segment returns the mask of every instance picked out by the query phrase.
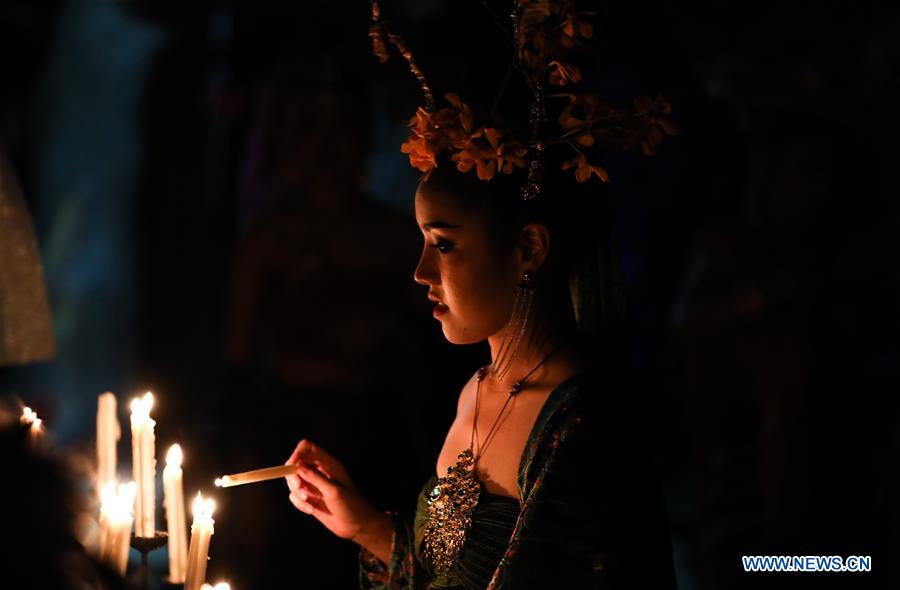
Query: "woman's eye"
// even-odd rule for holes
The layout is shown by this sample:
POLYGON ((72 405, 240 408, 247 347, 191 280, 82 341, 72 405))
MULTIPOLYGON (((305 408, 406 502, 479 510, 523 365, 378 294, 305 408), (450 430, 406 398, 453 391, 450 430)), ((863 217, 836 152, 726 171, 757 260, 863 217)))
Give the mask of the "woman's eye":
POLYGON ((437 248, 440 253, 445 254, 451 251, 454 247, 453 243, 447 240, 441 239, 436 242, 436 243, 431 245, 431 247, 437 248))

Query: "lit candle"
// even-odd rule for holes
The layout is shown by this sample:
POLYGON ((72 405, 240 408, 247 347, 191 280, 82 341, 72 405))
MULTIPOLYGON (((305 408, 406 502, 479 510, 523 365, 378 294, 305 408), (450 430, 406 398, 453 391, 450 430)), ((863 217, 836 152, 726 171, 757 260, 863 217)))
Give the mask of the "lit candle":
POLYGON ((137 493, 135 501, 135 535, 139 537, 150 538, 155 536, 155 437, 154 430, 155 422, 151 419, 149 414, 153 404, 153 394, 149 392, 142 397, 134 399, 131 404, 132 451, 133 459, 133 472, 134 478, 137 483, 137 493))
POLYGON ((117 442, 122 434, 117 416, 117 401, 115 395, 107 392, 98 396, 97 422, 96 426, 97 460, 97 490, 103 490, 107 482, 115 479, 117 456, 117 442))
POLYGON ((191 537, 184 588, 184 590, 201 590, 205 578, 211 537, 214 532, 214 522, 212 515, 216 505, 212 499, 203 499, 199 492, 193 503, 193 523, 191 529, 191 537))
POLYGON ((30 438, 34 441, 39 440, 42 434, 42 421, 30 407, 23 407, 23 413, 20 419, 21 423, 29 425, 29 432, 30 438))
POLYGON ((103 503, 101 507, 101 523, 105 523, 100 541, 100 559, 121 575, 125 575, 127 564, 133 520, 132 514, 137 487, 135 482, 118 485, 118 494, 112 491, 112 483, 103 490, 103 503))
POLYGON ((230 584, 223 582, 218 582, 214 586, 207 583, 202 584, 201 590, 230 590, 230 584))
POLYGON ((109 542, 109 522, 108 513, 114 501, 113 497, 116 495, 115 481, 108 481, 103 487, 100 494, 101 500, 99 523, 99 535, 97 555, 101 561, 106 561, 109 542))
POLYGON ((183 455, 180 445, 174 444, 169 449, 163 474, 164 494, 164 503, 168 529, 169 571, 169 582, 176 584, 184 584, 187 562, 187 540, 185 510, 183 491, 183 473, 181 467, 183 455))
POLYGON ((235 474, 222 476, 221 478, 216 478, 214 482, 217 487, 229 487, 285 477, 296 473, 297 469, 296 465, 291 464, 261 469, 235 474))

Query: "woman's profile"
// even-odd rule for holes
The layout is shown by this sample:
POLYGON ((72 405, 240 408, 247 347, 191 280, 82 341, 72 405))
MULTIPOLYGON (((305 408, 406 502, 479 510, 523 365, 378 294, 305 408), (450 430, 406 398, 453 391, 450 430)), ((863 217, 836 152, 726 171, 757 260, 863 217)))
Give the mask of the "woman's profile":
POLYGON ((652 150, 659 142, 669 106, 663 101, 635 101, 635 111, 607 111, 589 95, 569 94, 557 118, 562 131, 552 140, 541 76, 559 87, 579 81, 580 73, 567 59, 568 50, 591 37, 585 14, 565 13, 570 3, 549 2, 551 12, 570 24, 528 13, 529 2, 520 2, 517 35, 525 35, 517 59, 521 70, 537 64, 531 82, 531 139, 519 141, 512 130, 484 122, 457 95, 446 95, 449 106, 440 109, 401 39, 388 30, 375 6, 373 36, 380 56, 379 34, 397 48, 421 83, 426 102, 410 124, 414 134, 402 149, 424 175, 415 194, 415 217, 424 241, 413 277, 434 306, 433 313, 449 343, 461 345, 488 342, 491 359, 461 387, 455 416, 448 429, 431 477, 422 484, 413 516, 380 510, 363 497, 340 460, 310 440, 300 440, 288 461, 298 469, 288 480, 291 503, 339 536, 359 544, 361 588, 397 589, 642 588, 675 588, 671 549, 661 491, 645 452, 642 422, 622 380, 622 302, 610 211, 600 180, 608 180, 607 171, 591 162, 589 148, 601 141, 652 150), (542 49, 536 62, 528 54, 544 35, 564 35, 552 61, 542 49), (546 148, 554 143, 569 144, 576 154, 559 155, 546 148))

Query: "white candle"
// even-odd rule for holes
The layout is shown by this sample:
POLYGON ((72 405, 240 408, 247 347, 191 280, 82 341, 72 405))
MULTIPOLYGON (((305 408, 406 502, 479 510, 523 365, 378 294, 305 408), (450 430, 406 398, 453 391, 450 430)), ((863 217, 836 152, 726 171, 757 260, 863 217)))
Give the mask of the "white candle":
POLYGON ((123 576, 125 575, 130 547, 131 534, 133 521, 132 513, 136 491, 136 485, 133 481, 126 484, 119 484, 119 503, 120 509, 114 512, 110 520, 110 529, 113 533, 115 540, 112 554, 117 571, 123 576))
POLYGON ((169 571, 169 582, 177 584, 184 584, 187 562, 187 540, 185 510, 183 491, 183 473, 181 467, 183 455, 180 445, 174 444, 169 449, 163 474, 164 494, 164 503, 168 529, 169 571))
POLYGON ((210 499, 204 499, 199 492, 193 503, 193 523, 191 529, 191 536, 184 590, 200 590, 205 580, 209 548, 211 537, 214 532, 214 521, 212 517, 215 507, 214 501, 210 499))
POLYGON ((154 430, 155 422, 151 419, 149 414, 153 404, 153 394, 149 392, 142 397, 132 401, 131 408, 133 471, 134 478, 137 483, 137 493, 135 501, 135 536, 150 538, 155 536, 155 437, 154 430))
POLYGON ((107 561, 108 548, 110 539, 108 511, 112 505, 116 490, 114 481, 108 481, 103 487, 100 494, 101 500, 99 523, 99 536, 97 554, 98 558, 102 561, 107 561))
POLYGON ((133 520, 132 513, 137 487, 135 482, 118 485, 118 493, 112 492, 111 485, 106 487, 103 493, 104 499, 101 509, 101 522, 105 522, 105 530, 101 534, 99 558, 124 577, 126 571, 133 520))
POLYGON ((96 425, 97 453, 97 490, 103 490, 106 483, 115 479, 117 456, 116 447, 121 435, 120 425, 117 416, 117 401, 114 394, 107 392, 98 396, 98 404, 96 425))
POLYGON ((216 478, 214 482, 217 487, 229 487, 281 478, 297 473, 297 466, 293 464, 265 468, 241 473, 221 476, 221 478, 216 478))

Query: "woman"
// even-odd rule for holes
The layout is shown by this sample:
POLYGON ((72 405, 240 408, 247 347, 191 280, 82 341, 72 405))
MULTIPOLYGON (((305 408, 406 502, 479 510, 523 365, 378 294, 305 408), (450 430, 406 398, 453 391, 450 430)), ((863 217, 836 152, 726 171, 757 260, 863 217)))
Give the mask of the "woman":
POLYGON ((363 588, 517 589, 522 588, 674 588, 671 552, 661 495, 640 448, 639 422, 629 413, 610 345, 617 330, 619 289, 610 244, 609 220, 596 189, 545 178, 544 191, 553 197, 524 202, 520 197, 521 179, 498 177, 489 184, 451 170, 447 161, 419 186, 415 199, 416 218, 425 241, 414 279, 426 288, 445 337, 454 344, 490 343, 492 363, 476 372, 460 392, 456 418, 450 426, 433 475, 423 487, 412 523, 397 514, 380 512, 360 495, 342 463, 309 440, 301 440, 287 463, 297 464, 297 475, 288 478, 291 502, 337 535, 360 544, 360 583, 363 588))

